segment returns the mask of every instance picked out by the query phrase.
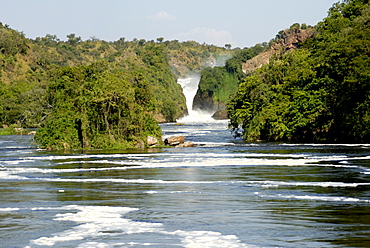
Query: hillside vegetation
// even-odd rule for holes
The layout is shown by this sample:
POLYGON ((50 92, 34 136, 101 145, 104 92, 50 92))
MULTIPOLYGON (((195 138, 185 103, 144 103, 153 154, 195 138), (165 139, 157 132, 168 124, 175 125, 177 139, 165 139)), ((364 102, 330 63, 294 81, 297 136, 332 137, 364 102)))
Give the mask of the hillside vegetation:
POLYGON ((304 42, 300 48, 288 53, 273 57, 270 62, 242 81, 235 96, 228 104, 228 108, 231 125, 236 135, 242 135, 245 140, 252 141, 260 140, 275 141, 336 142, 370 142, 370 15, 370 7, 368 1, 360 0, 348 0, 333 5, 328 16, 316 26, 315 36, 304 42))
POLYGON ((225 109, 230 96, 236 92, 239 82, 246 76, 242 69, 242 63, 252 58, 268 49, 268 43, 258 44, 251 48, 246 48, 237 50, 234 56, 226 61, 225 65, 222 66, 210 67, 203 69, 201 73, 201 77, 196 95, 193 102, 193 109, 201 109, 210 112, 214 112, 225 109))
POLYGON ((126 143, 131 145, 143 140, 144 134, 159 136, 157 121, 164 122, 174 121, 187 113, 185 98, 180 85, 176 83, 177 77, 184 77, 188 74, 196 73, 207 66, 230 57, 233 51, 228 49, 193 42, 163 41, 162 37, 154 41, 139 40, 127 41, 123 38, 113 42, 107 42, 94 38, 84 41, 74 34, 67 35, 67 41, 61 41, 54 34, 32 40, 26 38, 24 34, 12 29, 8 26, 0 24, 0 120, 3 126, 30 127, 40 127, 37 138, 43 146, 51 149, 60 148, 96 148, 109 147, 113 144, 126 143), (67 134, 64 130, 71 130, 67 134))
POLYGON ((271 58, 290 52, 300 47, 303 42, 314 35, 315 29, 309 25, 295 23, 288 29, 280 31, 269 43, 265 42, 249 48, 240 49, 236 51, 234 56, 226 61, 225 65, 221 66, 207 68, 202 71, 199 86, 193 104, 193 109, 199 109, 206 110, 212 113, 221 110, 225 110, 227 104, 230 99, 236 92, 239 84, 249 75, 254 72, 264 64, 268 64, 271 58))
POLYGON ((53 81, 49 86, 46 93, 46 100, 50 107, 50 112, 37 132, 35 137, 42 147, 53 149, 76 149, 83 148, 88 149, 97 148, 102 149, 123 148, 141 144, 147 136, 161 137, 161 131, 151 113, 154 109, 155 100, 151 96, 148 83, 140 73, 133 71, 123 70, 116 65, 105 62, 99 62, 88 66, 66 67, 60 67, 53 75, 53 81))

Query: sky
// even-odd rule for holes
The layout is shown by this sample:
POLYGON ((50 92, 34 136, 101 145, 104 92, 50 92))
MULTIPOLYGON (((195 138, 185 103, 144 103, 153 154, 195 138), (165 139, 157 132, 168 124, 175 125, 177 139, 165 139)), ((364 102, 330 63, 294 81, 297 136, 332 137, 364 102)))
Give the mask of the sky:
POLYGON ((73 33, 85 40, 93 38, 109 41, 115 41, 123 37, 127 40, 139 39, 152 40, 162 37, 166 40, 177 40, 182 41, 193 40, 199 43, 213 44, 222 47, 226 44, 241 48, 253 46, 258 43, 267 42, 274 38, 279 31, 288 28, 295 23, 305 23, 311 25, 315 25, 327 16, 327 12, 331 6, 340 0, 208 0, 0 0, 0 22, 25 34, 27 38, 45 37, 46 34, 56 35, 60 40, 66 40, 67 35, 73 33))

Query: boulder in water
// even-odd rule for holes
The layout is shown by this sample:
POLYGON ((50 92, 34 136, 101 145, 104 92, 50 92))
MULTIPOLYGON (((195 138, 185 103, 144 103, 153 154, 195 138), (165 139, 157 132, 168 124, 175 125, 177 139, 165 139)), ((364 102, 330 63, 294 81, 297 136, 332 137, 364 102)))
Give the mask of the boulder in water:
POLYGON ((216 111, 212 116, 213 119, 218 120, 226 120, 230 118, 228 118, 228 114, 227 110, 218 110, 220 111, 216 111))
POLYGON ((183 136, 172 136, 170 137, 165 139, 164 141, 166 145, 168 145, 176 147, 194 147, 194 143, 189 141, 185 142, 185 137, 183 136))
POLYGON ((153 146, 157 144, 158 144, 158 139, 152 136, 148 136, 147 138, 147 142, 148 146, 153 146))
POLYGON ((193 142, 188 141, 183 143, 178 145, 177 147, 194 147, 194 146, 193 142))
POLYGON ((177 146, 184 143, 185 141, 185 137, 183 136, 172 136, 170 137, 165 139, 164 141, 165 145, 176 146, 177 146))

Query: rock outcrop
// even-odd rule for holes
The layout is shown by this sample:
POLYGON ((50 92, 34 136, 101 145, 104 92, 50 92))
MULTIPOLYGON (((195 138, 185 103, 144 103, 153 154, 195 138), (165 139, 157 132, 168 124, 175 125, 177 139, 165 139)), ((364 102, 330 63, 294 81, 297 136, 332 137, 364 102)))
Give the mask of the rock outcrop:
POLYGON ((192 142, 188 141, 186 142, 185 142, 181 144, 180 144, 176 147, 194 147, 194 144, 192 142))
POLYGON ((148 136, 147 139, 147 145, 150 146, 154 146, 158 144, 159 143, 157 138, 156 138, 152 136, 148 136))
POLYGON ((170 137, 165 139, 164 141, 165 145, 176 146, 181 144, 185 142, 185 137, 183 136, 172 136, 170 137))
POLYGON ((186 143, 185 141, 185 137, 183 136, 172 136, 170 137, 165 139, 164 141, 165 145, 167 145, 177 147, 193 147, 194 145, 193 143, 188 141, 186 143))
POLYGON ((205 112, 213 113, 217 111, 222 110, 226 108, 226 104, 222 102, 214 100, 213 96, 213 92, 208 90, 206 92, 202 92, 198 91, 194 98, 193 103, 193 109, 200 110, 201 110, 205 112))
POLYGON ((276 43, 271 46, 269 50, 258 55, 242 64, 242 69, 244 73, 248 74, 252 73, 263 65, 268 63, 272 57, 277 55, 281 55, 285 53, 296 49, 300 47, 300 44, 310 38, 314 36, 314 31, 313 27, 308 29, 287 29, 281 34, 279 34, 280 38, 276 43))
POLYGON ((213 119, 218 120, 224 120, 229 119, 228 116, 227 110, 218 110, 220 111, 216 111, 212 116, 213 119))

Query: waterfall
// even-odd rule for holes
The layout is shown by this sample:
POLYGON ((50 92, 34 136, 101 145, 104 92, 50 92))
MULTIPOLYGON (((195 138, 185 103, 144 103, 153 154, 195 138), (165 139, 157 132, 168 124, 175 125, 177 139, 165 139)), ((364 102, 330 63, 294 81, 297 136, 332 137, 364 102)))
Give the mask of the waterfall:
POLYGON ((216 121, 211 117, 212 113, 207 112, 199 110, 194 110, 192 109, 193 101, 197 91, 200 79, 200 76, 194 76, 196 75, 189 77, 181 79, 178 79, 177 83, 181 85, 184 94, 186 98, 186 103, 188 111, 188 115, 182 118, 177 120, 177 122, 185 123, 194 122, 211 122, 216 121))

